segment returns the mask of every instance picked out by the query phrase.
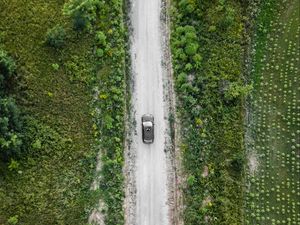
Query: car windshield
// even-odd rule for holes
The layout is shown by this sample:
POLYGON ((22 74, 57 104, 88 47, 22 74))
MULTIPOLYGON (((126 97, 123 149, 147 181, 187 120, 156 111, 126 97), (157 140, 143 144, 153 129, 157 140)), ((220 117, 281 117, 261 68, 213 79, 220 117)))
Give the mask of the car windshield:
POLYGON ((151 128, 153 126, 152 122, 146 121, 147 122, 143 122, 143 126, 147 128, 151 128))

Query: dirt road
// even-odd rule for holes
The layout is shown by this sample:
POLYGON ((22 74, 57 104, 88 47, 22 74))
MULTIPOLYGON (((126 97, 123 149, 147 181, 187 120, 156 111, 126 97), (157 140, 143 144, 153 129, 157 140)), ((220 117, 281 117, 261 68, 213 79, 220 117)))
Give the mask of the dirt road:
POLYGON ((162 35, 160 15, 161 15, 161 0, 131 0, 131 23, 133 30, 131 37, 131 55, 133 75, 133 88, 132 93, 133 115, 136 122, 136 127, 132 134, 132 142, 130 147, 135 155, 134 167, 135 197, 134 202, 135 206, 133 210, 127 210, 128 214, 126 224, 135 225, 165 225, 169 224, 167 200, 168 202, 167 179, 167 161, 165 152, 167 136, 167 127, 168 121, 166 107, 166 103, 164 102, 163 77, 165 73, 162 63, 163 52, 162 43, 162 35), (145 144, 142 142, 141 123, 141 116, 147 113, 153 114, 155 121, 155 139, 153 144, 145 144))

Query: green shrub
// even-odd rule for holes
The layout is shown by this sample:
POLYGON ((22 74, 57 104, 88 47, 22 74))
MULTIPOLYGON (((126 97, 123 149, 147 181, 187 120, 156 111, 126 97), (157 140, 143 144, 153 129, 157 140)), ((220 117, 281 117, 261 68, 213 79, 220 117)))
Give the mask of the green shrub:
POLYGON ((64 9, 63 10, 64 14, 71 16, 73 19, 74 28, 77 30, 86 30, 91 31, 93 23, 96 21, 97 17, 97 12, 99 11, 100 7, 100 1, 96 0, 72 0, 70 1, 64 5, 64 9))
POLYGON ((245 161, 241 155, 237 155, 231 160, 230 164, 233 170, 238 173, 241 173, 242 169, 243 171, 244 161, 245 161))
POLYGON ((7 224, 15 225, 19 222, 18 219, 18 215, 16 215, 11 217, 10 217, 7 222, 9 223, 7 224))
POLYGON ((224 22, 224 25, 228 27, 229 26, 233 24, 235 17, 235 10, 231 7, 227 7, 226 10, 226 14, 224 22))
POLYGON ((190 186, 195 185, 193 184, 197 181, 196 180, 195 176, 191 175, 189 176, 188 176, 187 180, 187 184, 190 186))
POLYGON ((201 64, 203 58, 202 57, 200 54, 196 54, 193 56, 193 60, 195 64, 196 69, 197 68, 199 68, 201 64))
POLYGON ((181 0, 179 3, 179 7, 183 9, 183 13, 187 14, 192 13, 195 9, 195 7, 193 3, 192 5, 192 1, 186 0, 181 0))
POLYGON ((51 63, 52 68, 56 71, 60 70, 59 69, 59 65, 56 63, 52 64, 51 63))
POLYGON ((14 60, 9 56, 8 55, 5 51, 1 50, 0 51, 0 95, 3 91, 3 89, 7 89, 12 78, 14 73, 15 73, 16 67, 14 60))
POLYGON ((66 37, 66 33, 63 27, 59 25, 58 25, 54 27, 53 28, 48 30, 46 36, 46 44, 52 47, 56 48, 60 48, 64 45, 66 37))
POLYGON ((96 40, 97 44, 101 45, 101 46, 105 47, 107 43, 106 42, 106 36, 102 31, 98 31, 96 34, 96 40))
POLYGON ((252 85, 243 85, 236 83, 238 82, 234 82, 230 84, 228 89, 225 93, 225 98, 228 100, 233 100, 239 97, 245 97, 252 89, 253 88, 252 85))
POLYGON ((185 52, 188 56, 192 56, 195 55, 199 46, 197 43, 189 43, 185 48, 185 52))
POLYGON ((212 25, 210 27, 209 25, 208 31, 211 32, 215 32, 216 30, 216 26, 212 25))
POLYGON ((88 19, 80 12, 82 11, 77 11, 75 12, 74 13, 73 18, 74 28, 77 30, 82 31, 80 30, 84 30, 89 27, 90 27, 88 19))
MULTIPOLYGON (((188 26, 180 26, 176 28, 176 40, 172 41, 172 48, 177 50, 174 54, 175 58, 177 58, 183 61, 188 61, 193 62, 188 59, 188 56, 193 56, 196 54, 199 47, 197 35, 194 27, 192 26, 186 25, 188 26)), ((198 67, 201 60, 200 55, 198 55, 195 59, 195 60, 199 60, 196 66, 198 67)))
POLYGON ((102 49, 98 48, 96 51, 96 53, 97 57, 101 58, 104 54, 104 51, 102 49))
POLYGON ((42 145, 40 140, 38 138, 36 141, 31 144, 33 145, 31 145, 33 149, 38 150, 42 148, 42 145))
POLYGON ((8 167, 8 168, 10 171, 17 170, 19 168, 19 164, 18 161, 17 161, 13 159, 11 159, 10 163, 8 167))
POLYGON ((0 145, 1 153, 3 153, 6 155, 19 152, 22 143, 19 132, 21 129, 22 125, 20 116, 20 112, 13 99, 11 98, 3 98, 5 99, 0 99, 0 145))

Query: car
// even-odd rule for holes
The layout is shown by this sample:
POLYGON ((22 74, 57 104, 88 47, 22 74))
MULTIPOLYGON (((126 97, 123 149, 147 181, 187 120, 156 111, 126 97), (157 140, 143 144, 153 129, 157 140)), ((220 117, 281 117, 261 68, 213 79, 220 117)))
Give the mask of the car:
POLYGON ((149 114, 144 114, 142 117, 142 139, 144 143, 149 144, 153 143, 154 141, 154 119, 153 115, 149 114))

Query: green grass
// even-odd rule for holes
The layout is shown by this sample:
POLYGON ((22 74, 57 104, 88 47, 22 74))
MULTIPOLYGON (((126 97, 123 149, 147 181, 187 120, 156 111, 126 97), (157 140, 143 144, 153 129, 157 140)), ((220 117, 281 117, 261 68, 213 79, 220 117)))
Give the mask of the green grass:
POLYGON ((227 225, 242 224, 244 216, 243 212, 244 178, 243 165, 244 161, 243 132, 243 106, 244 92, 248 87, 244 86, 242 70, 243 70, 244 38, 243 7, 238 1, 178 1, 173 0, 172 5, 172 34, 171 42, 176 93, 179 98, 178 112, 181 123, 183 142, 181 147, 183 160, 184 172, 188 179, 183 185, 184 210, 183 218, 186 225, 210 224, 227 225), (196 42, 199 46, 194 55, 185 47, 196 42), (208 175, 202 175, 206 169, 208 175))
POLYGON ((35 0, 29 1, 14 0, 0 2, 0 47, 6 50, 15 59, 17 66, 18 85, 13 92, 16 99, 26 117, 24 135, 24 143, 28 146, 24 151, 21 156, 16 158, 20 165, 16 170, 8 171, 7 164, 1 164, 0 189, 0 224, 5 224, 10 217, 18 215, 19 224, 85 224, 87 220, 87 215, 95 200, 94 194, 89 190, 94 172, 96 149, 92 148, 93 140, 91 111, 90 106, 91 96, 88 84, 95 67, 95 59, 92 54, 94 39, 94 35, 85 33, 79 34, 72 30, 72 25, 69 19, 62 15, 62 8, 65 1, 47 1, 35 0), (65 27, 67 35, 66 44, 60 51, 47 47, 44 43, 46 31, 58 24, 65 27), (59 64, 58 68, 52 64, 59 64))
POLYGON ((0 46, 12 55, 17 65, 18 84, 13 93, 25 116, 23 136, 24 144, 22 155, 14 158, 19 164, 14 163, 12 171, 7 169, 8 163, 1 163, 0 194, 0 225, 18 220, 20 224, 86 224, 88 215, 100 197, 106 206, 101 212, 105 217, 105 224, 124 224, 123 203, 124 194, 122 169, 123 165, 125 98, 125 45, 126 31, 123 23, 124 17, 123 12, 124 8, 122 0, 110 2, 102 1, 83 1, 84 7, 93 10, 85 13, 93 13, 87 17, 90 21, 89 32, 74 32, 72 19, 62 15, 62 8, 67 1, 55 1, 47 2, 35 0, 30 2, 20 1, 0 2, 0 46), (45 36, 48 30, 58 25, 66 30, 65 44, 58 50, 45 45, 45 36), (96 155, 100 148, 102 170, 99 174, 95 174, 96 155), (90 187, 94 176, 100 177, 98 191, 91 191, 90 187), (96 39, 96 32, 102 32, 106 37, 106 41, 96 39))
POLYGON ((254 87, 252 99, 251 118, 252 118, 250 130, 253 139, 253 143, 248 143, 248 151, 257 158, 258 165, 255 171, 250 171, 247 177, 250 182, 250 188, 247 197, 247 224, 299 224, 300 220, 300 184, 299 180, 300 174, 299 129, 300 125, 299 104, 299 72, 300 68, 299 57, 300 47, 299 43, 300 25, 299 16, 300 5, 299 1, 292 0, 284 3, 281 1, 267 1, 262 5, 262 9, 257 19, 257 24, 264 24, 256 32, 253 60, 253 68, 251 75, 254 82, 254 87))

